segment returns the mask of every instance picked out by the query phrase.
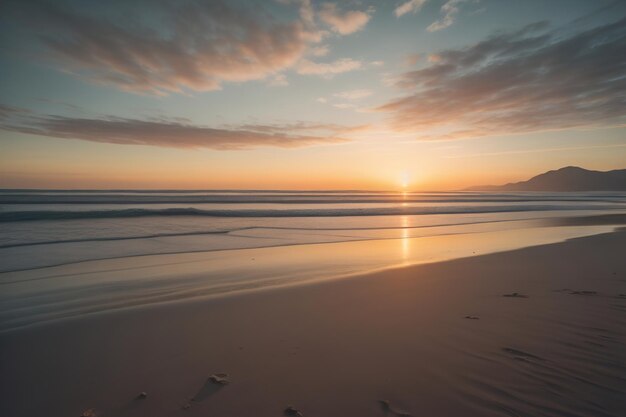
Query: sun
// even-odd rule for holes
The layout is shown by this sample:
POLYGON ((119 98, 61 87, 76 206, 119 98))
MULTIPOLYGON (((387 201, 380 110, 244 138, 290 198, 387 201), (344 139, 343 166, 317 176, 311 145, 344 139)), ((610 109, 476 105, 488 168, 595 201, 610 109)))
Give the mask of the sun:
POLYGON ((402 189, 406 189, 409 185, 410 183, 410 178, 409 173, 405 171, 406 172, 402 172, 400 178, 400 185, 402 189))

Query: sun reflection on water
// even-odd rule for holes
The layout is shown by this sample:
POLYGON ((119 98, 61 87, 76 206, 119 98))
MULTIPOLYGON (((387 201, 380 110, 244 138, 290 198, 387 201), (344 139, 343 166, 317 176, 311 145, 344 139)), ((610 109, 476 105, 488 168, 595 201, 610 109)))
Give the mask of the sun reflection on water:
POLYGON ((409 217, 404 214, 401 218, 401 234, 402 256, 403 262, 406 263, 408 262, 410 253, 410 236, 409 221, 409 217))
POLYGON ((407 191, 403 191, 402 194, 402 199, 405 201, 402 201, 401 205, 402 207, 406 207, 408 206, 408 202, 406 201, 408 197, 408 193, 407 191))

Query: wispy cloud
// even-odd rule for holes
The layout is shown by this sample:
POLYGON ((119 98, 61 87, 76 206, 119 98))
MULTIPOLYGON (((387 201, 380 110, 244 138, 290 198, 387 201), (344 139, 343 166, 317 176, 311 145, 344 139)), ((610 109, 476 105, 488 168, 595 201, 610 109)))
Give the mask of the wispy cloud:
POLYGON ((320 19, 329 26, 333 31, 343 35, 351 34, 364 28, 370 19, 373 10, 369 9, 365 11, 353 10, 343 12, 338 9, 336 4, 332 3, 323 3, 319 14, 320 19))
POLYGON ((459 5, 466 0, 449 0, 441 6, 441 12, 443 15, 440 19, 434 22, 426 28, 430 32, 432 32, 444 29, 450 26, 455 22, 456 16, 459 11, 459 5))
POLYGON ((352 100, 358 100, 369 96, 373 94, 372 90, 362 89, 353 90, 345 91, 333 94, 333 96, 341 99, 352 100))
POLYGON ((341 109, 353 109, 357 107, 354 104, 350 103, 336 103, 331 105, 333 106, 333 107, 341 109))
POLYGON ((141 145, 178 148, 205 148, 219 150, 238 150, 265 147, 291 148, 348 142, 342 135, 359 131, 366 126, 344 126, 332 124, 307 123, 303 122, 287 124, 263 125, 253 125, 249 124, 214 128, 205 126, 199 126, 183 120, 168 118, 137 119, 116 117, 80 118, 50 115, 41 115, 5 106, 0 106, 0 130, 65 139, 77 139, 92 142, 126 145, 141 145))
POLYGON ((344 58, 328 63, 318 63, 305 59, 301 60, 297 65, 296 70, 299 74, 306 75, 316 75, 331 79, 335 75, 360 69, 362 66, 362 62, 348 58, 344 58))
POLYGON ((400 17, 408 13, 415 13, 420 10, 427 0, 410 0, 401 4, 393 10, 396 17, 400 17))
POLYGON ((437 63, 442 61, 442 59, 441 55, 437 54, 429 54, 427 58, 428 62, 431 63, 437 63))
POLYGON ((147 19, 138 19, 135 25, 121 24, 123 20, 81 13, 49 2, 33 3, 29 12, 30 24, 39 35, 39 39, 53 55, 55 62, 64 69, 97 83, 113 85, 127 91, 156 93, 161 94, 186 90, 201 91, 218 89, 223 81, 235 82, 259 79, 292 66, 303 56, 309 45, 319 40, 318 34, 298 20, 282 23, 263 13, 261 17, 219 1, 204 2, 189 1, 180 3, 169 2, 161 3, 163 19, 158 28, 150 26, 147 19))
POLYGON ((325 3, 318 12, 309 0, 285 1, 285 5, 298 4, 299 10, 297 17, 291 20, 275 17, 260 4, 256 7, 244 8, 223 0, 202 1, 198 0, 179 1, 167 0, 154 2, 151 16, 138 16, 131 3, 117 3, 105 13, 90 13, 83 8, 72 7, 68 4, 43 0, 35 2, 11 3, 22 11, 16 14, 45 49, 48 62, 62 70, 95 83, 114 86, 125 91, 163 95, 175 92, 219 90, 224 83, 266 79, 273 77, 268 83, 276 83, 277 74, 297 67, 302 68, 299 72, 317 75, 339 73, 360 65, 347 58, 331 64, 312 64, 305 56, 325 56, 328 52, 328 46, 319 44, 330 32, 320 29, 322 21, 341 36, 364 28, 371 16, 371 10, 361 11, 354 10, 342 11, 333 3, 325 3))
POLYGON ((458 138, 584 127, 605 127, 626 123, 626 53, 626 18, 614 23, 606 24, 586 31, 567 35, 547 31, 546 23, 533 24, 515 32, 497 34, 469 47, 441 52, 424 68, 402 74, 396 82, 397 86, 406 90, 409 94, 381 106, 379 110, 391 113, 393 126, 399 131, 422 132, 440 131, 445 133, 428 135, 432 138, 458 138))
POLYGON ((276 87, 281 87, 288 86, 289 84, 287 77, 283 74, 277 74, 273 76, 272 76, 268 82, 268 85, 276 87))
MULTIPOLYGON (((452 25, 455 21, 460 9, 460 5, 469 0, 446 0, 444 4, 440 7, 441 17, 429 25, 426 29, 427 31, 432 32, 438 31, 446 28, 452 25)), ((411 0, 403 3, 394 9, 394 13, 398 18, 409 13, 417 13, 424 5, 429 0, 411 0)), ((476 3, 480 0, 473 0, 476 3)))
POLYGON ((325 56, 329 53, 330 49, 329 49, 328 45, 322 45, 311 48, 310 53, 312 55, 318 57, 325 56))
POLYGON ((316 98, 316 101, 323 104, 327 104, 333 107, 344 110, 352 109, 352 110, 360 112, 369 112, 372 110, 360 108, 354 103, 373 94, 372 90, 364 89, 356 89, 354 90, 350 90, 334 93, 329 98, 323 97, 316 98))
POLYGON ((29 113, 27 110, 17 107, 1 104, 0 105, 0 121, 6 120, 13 117, 18 116, 25 113, 29 113))
POLYGON ((405 57, 405 61, 406 65, 411 66, 411 67, 416 65, 422 58, 421 54, 415 53, 411 54, 410 54, 405 57))
POLYGON ((484 157, 508 155, 525 154, 568 151, 577 150, 589 150, 602 149, 621 148, 626 147, 626 144, 607 144, 603 145, 574 146, 568 147, 558 147, 538 148, 517 150, 493 152, 475 153, 470 154, 452 155, 443 156, 445 157, 443 158, 456 159, 478 157, 484 157))

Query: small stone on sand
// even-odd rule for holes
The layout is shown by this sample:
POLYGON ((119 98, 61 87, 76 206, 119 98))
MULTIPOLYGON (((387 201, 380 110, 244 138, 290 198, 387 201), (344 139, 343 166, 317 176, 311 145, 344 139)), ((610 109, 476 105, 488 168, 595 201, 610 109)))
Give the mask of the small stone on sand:
POLYGON ((528 298, 528 296, 526 295, 515 292, 513 293, 507 294, 503 294, 503 297, 520 298, 528 298))
POLYGON ((478 320, 481 319, 477 316, 472 316, 469 315, 464 317, 466 319, 474 320, 478 320))
POLYGON ((95 417, 97 416, 96 411, 92 408, 91 408, 83 411, 80 417, 95 417))
POLYGON ((147 394, 146 392, 142 392, 135 398, 139 399, 143 399, 147 398, 147 394))

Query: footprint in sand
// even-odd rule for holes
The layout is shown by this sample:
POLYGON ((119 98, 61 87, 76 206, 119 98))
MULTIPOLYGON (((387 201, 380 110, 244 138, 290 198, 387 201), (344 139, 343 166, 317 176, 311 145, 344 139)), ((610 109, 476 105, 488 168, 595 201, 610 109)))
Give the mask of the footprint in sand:
POLYGON ((504 297, 515 298, 530 298, 526 295, 515 292, 512 293, 506 294, 501 295, 504 297))
POLYGON ((287 406, 284 411, 284 415, 288 416, 292 416, 303 417, 303 415, 299 410, 292 406, 287 406))
POLYGON ((230 383, 230 381, 228 378, 228 374, 224 373, 217 373, 210 376, 209 379, 211 382, 222 385, 226 385, 230 383))
POLYGON ((398 417, 412 417, 412 414, 402 410, 400 410, 392 406, 388 400, 379 400, 379 403, 385 414, 390 414, 394 415, 398 417))
POLYGON ((205 383, 201 386, 197 393, 190 399, 190 403, 185 404, 182 409, 188 409, 191 407, 191 403, 196 402, 200 402, 206 399, 211 396, 230 383, 230 381, 228 378, 228 374, 224 373, 217 373, 209 376, 205 383))
POLYGON ((544 361, 546 360, 540 357, 514 348, 505 347, 501 350, 511 355, 513 359, 527 362, 538 361, 544 361))

